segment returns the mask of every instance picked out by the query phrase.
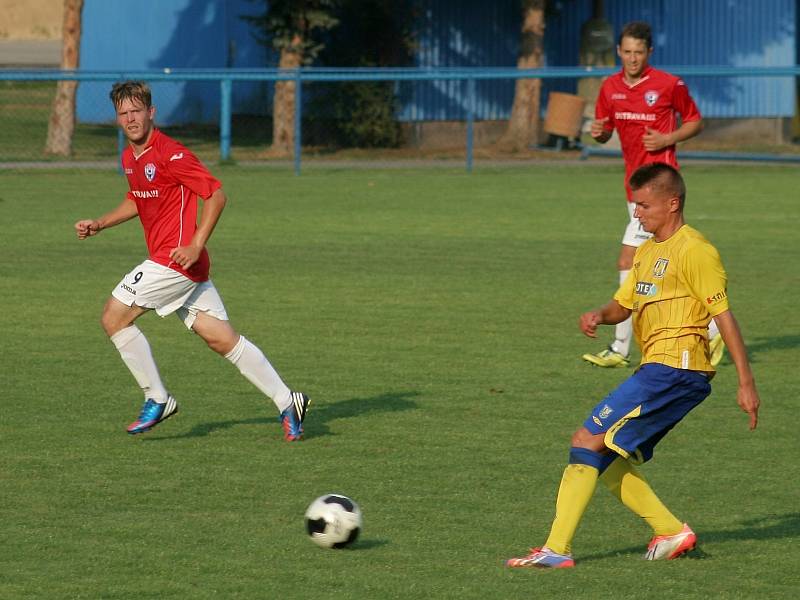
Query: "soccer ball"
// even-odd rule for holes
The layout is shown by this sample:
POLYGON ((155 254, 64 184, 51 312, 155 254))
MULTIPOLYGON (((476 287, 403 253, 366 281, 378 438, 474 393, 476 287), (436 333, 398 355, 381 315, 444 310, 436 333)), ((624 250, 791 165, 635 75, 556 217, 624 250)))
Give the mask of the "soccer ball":
POLYGON ((323 548, 343 548, 353 543, 358 537, 362 523, 362 517, 361 510, 355 502, 346 496, 335 494, 326 494, 313 501, 305 513, 306 529, 312 541, 323 548))

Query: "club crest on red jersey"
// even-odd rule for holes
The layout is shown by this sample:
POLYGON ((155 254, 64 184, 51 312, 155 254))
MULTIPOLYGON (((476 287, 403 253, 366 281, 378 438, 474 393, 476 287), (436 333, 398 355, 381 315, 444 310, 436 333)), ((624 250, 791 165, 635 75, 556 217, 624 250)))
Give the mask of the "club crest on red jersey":
POLYGON ((146 177, 149 182, 152 182, 156 174, 156 166, 152 163, 147 163, 144 168, 144 172, 146 177))
POLYGON ((645 103, 650 107, 654 106, 657 101, 659 96, 658 92, 654 91, 647 91, 644 95, 645 103))

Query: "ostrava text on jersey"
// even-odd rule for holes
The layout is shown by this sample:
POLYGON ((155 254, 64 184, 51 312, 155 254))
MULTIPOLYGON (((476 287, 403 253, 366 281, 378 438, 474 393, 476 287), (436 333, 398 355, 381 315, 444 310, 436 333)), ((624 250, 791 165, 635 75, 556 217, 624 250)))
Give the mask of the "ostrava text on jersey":
POLYGON ((136 203, 139 217, 143 226, 150 260, 179 272, 194 281, 201 282, 209 278, 210 260, 205 247, 198 261, 187 270, 171 261, 169 254, 174 248, 189 244, 197 228, 198 198, 208 199, 221 185, 191 151, 181 144, 154 128, 148 145, 141 154, 135 156, 130 145, 123 151, 121 160, 129 185, 128 198, 136 203))
POLYGON ((658 363, 681 369, 714 372, 709 360, 707 329, 710 319, 728 309, 727 277, 716 249, 699 232, 688 225, 684 225, 668 239, 661 242, 650 239, 636 250, 633 267, 614 297, 620 305, 632 310, 634 332, 642 350, 642 363, 658 363))
POLYGON ((701 115, 684 82, 677 76, 648 66, 634 85, 627 83, 622 71, 608 77, 602 84, 594 112, 597 119, 607 118, 606 130, 617 129, 626 166, 625 185, 629 202, 632 196, 628 181, 632 173, 642 165, 657 162, 662 162, 678 168, 674 144, 655 151, 649 151, 645 149, 642 139, 648 128, 663 133, 670 133, 678 127, 678 114, 683 122, 701 120, 701 115))

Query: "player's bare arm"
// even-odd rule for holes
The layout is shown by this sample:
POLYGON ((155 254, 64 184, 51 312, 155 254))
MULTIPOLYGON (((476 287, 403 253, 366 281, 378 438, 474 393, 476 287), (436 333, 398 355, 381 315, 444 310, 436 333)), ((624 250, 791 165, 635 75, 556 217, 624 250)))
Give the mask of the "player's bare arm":
POLYGON ((170 258, 185 269, 190 268, 199 258, 218 221, 227 201, 226 195, 219 187, 208 199, 204 200, 199 224, 195 233, 188 245, 174 248, 170 254, 170 258))
POLYGON ((647 151, 657 151, 663 148, 682 142, 698 135, 702 130, 704 126, 702 120, 694 120, 696 121, 685 122, 675 131, 668 133, 663 133, 650 128, 646 128, 646 133, 642 136, 643 145, 647 151))
POLYGON ((582 314, 579 321, 579 326, 582 332, 587 336, 592 338, 596 337, 596 331, 598 324, 615 325, 625 320, 631 315, 631 310, 623 307, 616 300, 612 299, 609 303, 598 309, 582 314))
POLYGON ((607 116, 601 119, 596 119, 592 121, 590 129, 590 134, 595 141, 602 144, 607 142, 611 138, 613 131, 605 128, 605 123, 609 120, 607 116))
POLYGON ((102 230, 119 224, 127 221, 138 215, 138 210, 134 201, 127 198, 125 198, 117 208, 97 219, 86 219, 78 221, 74 225, 78 239, 82 240, 98 234, 102 230))
POLYGON ((757 425, 760 400, 739 326, 732 312, 728 310, 714 317, 720 332, 729 352, 730 356, 736 367, 739 381, 737 393, 737 403, 750 417, 750 430, 755 429, 757 425))

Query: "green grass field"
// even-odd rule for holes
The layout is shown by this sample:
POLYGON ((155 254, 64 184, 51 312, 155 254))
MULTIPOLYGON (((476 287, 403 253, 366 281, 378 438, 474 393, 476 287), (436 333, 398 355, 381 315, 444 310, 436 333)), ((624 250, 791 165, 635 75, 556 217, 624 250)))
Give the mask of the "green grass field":
POLYGON ((477 171, 308 171, 300 177, 268 169, 216 168, 231 200, 210 244, 214 277, 235 327, 263 348, 289 385, 313 397, 303 444, 284 443, 274 409, 228 362, 210 351, 174 318, 141 318, 167 385, 180 402, 182 412, 144 436, 130 437, 124 429, 140 410, 141 394, 98 324, 102 305, 118 279, 145 256, 140 227, 134 221, 79 243, 71 224, 113 208, 127 189, 122 177, 112 172, 0 172, 2 360, 0 598, 192 598, 795 598, 800 568, 796 406, 800 344, 797 169, 771 166, 684 166, 688 186, 687 219, 716 243, 728 271, 730 300, 749 347, 763 403, 759 429, 749 433, 746 416, 736 407, 736 369, 724 360, 711 397, 665 439, 644 471, 664 501, 699 533, 699 549, 686 559, 649 563, 641 559, 651 531, 600 486, 575 538, 576 569, 552 572, 507 570, 502 561, 545 541, 571 434, 593 405, 632 371, 591 369, 579 355, 602 348, 612 329, 593 342, 577 331, 578 314, 606 301, 614 291, 616 254, 625 220, 621 167, 588 164, 477 171), (304 534, 303 513, 313 498, 331 490, 349 495, 361 505, 366 525, 354 549, 328 552, 313 545, 304 534))

